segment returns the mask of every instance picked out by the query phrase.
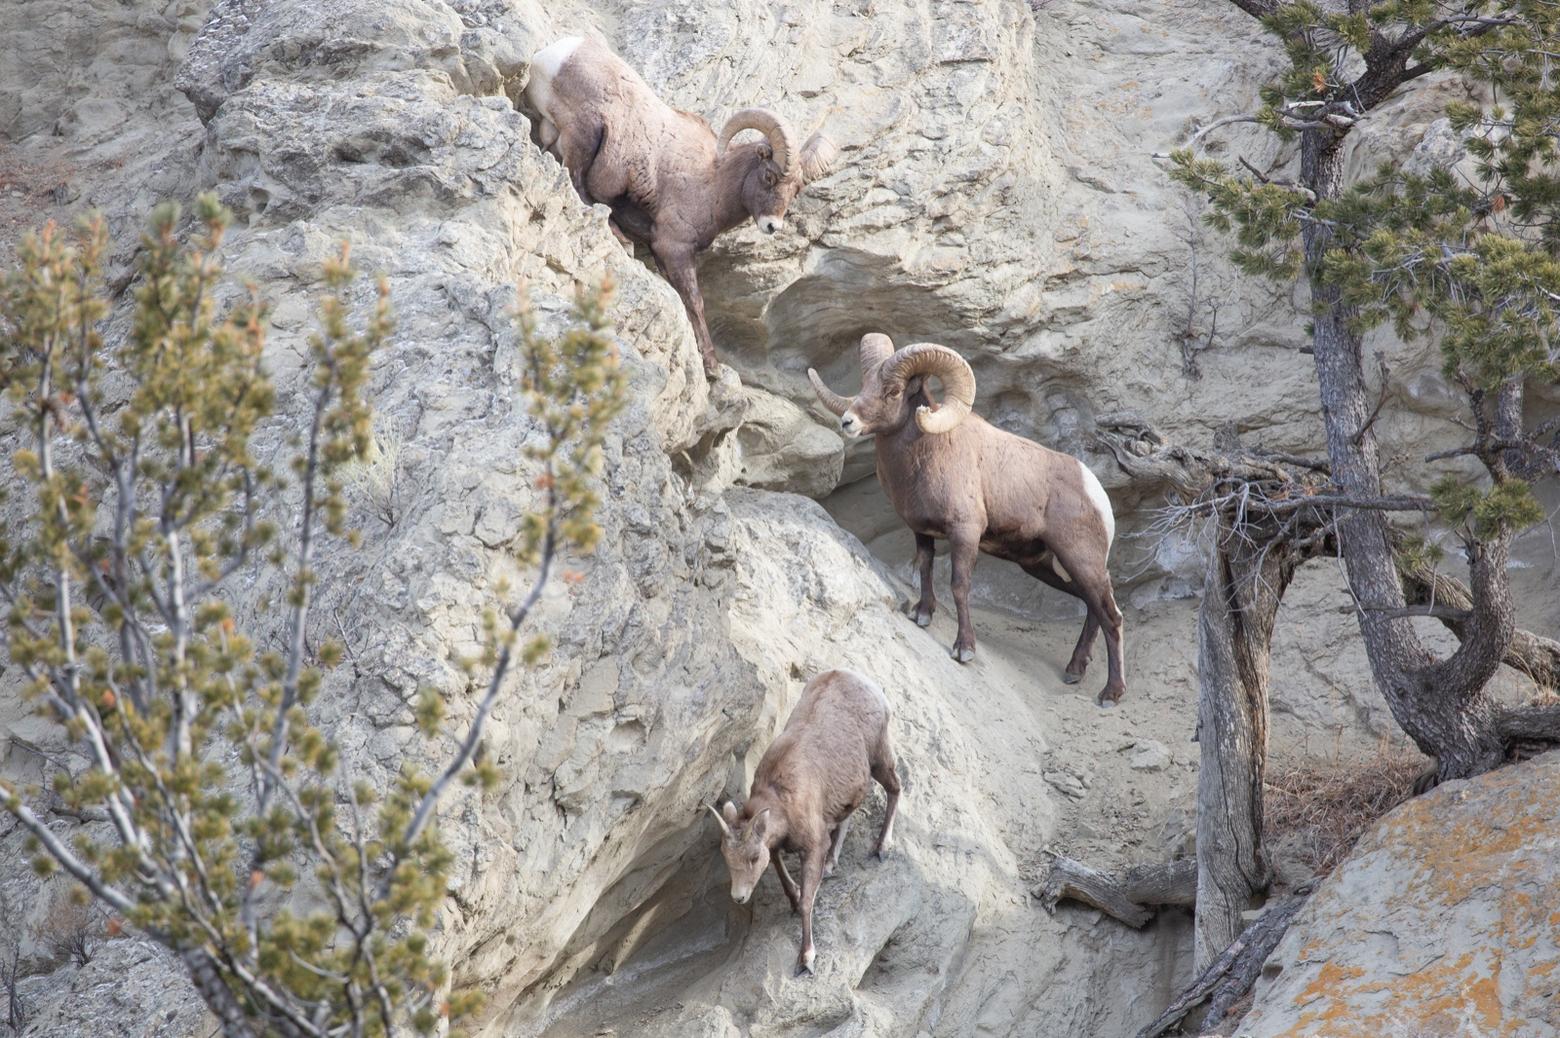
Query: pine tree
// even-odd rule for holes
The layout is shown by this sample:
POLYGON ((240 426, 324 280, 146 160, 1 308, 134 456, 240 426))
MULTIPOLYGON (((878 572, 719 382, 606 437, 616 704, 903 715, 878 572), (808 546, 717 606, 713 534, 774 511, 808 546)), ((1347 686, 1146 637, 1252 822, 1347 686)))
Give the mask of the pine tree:
POLYGON ((1530 483, 1560 471, 1560 423, 1526 424, 1523 403, 1529 383, 1553 383, 1560 374, 1554 322, 1560 289, 1560 177, 1554 173, 1560 98, 1550 66, 1560 49, 1560 7, 1544 0, 1352 2, 1328 5, 1280 0, 1230 0, 1283 42, 1289 66, 1262 90, 1260 111, 1211 123, 1194 141, 1229 122, 1256 122, 1298 147, 1289 177, 1237 170, 1185 150, 1172 155, 1174 178, 1211 199, 1210 224, 1231 235, 1233 260, 1246 273, 1287 281, 1302 278, 1310 289, 1312 339, 1335 503, 1335 528, 1372 670, 1398 724, 1437 765, 1438 779, 1469 776, 1500 764, 1513 737, 1560 735, 1546 713, 1501 716, 1485 687, 1500 664, 1514 655, 1515 615, 1507 568, 1515 535, 1543 518, 1530 483), (1376 424, 1384 398, 1368 386, 1362 337, 1387 321, 1405 338, 1433 336, 1441 352, 1443 373, 1465 400, 1471 443, 1425 460, 1446 469, 1429 497, 1396 494, 1385 484, 1376 424), (1446 111, 1477 169, 1471 182, 1449 168, 1413 175, 1388 167, 1354 183, 1344 182, 1343 147, 1353 128, 1409 83, 1434 72, 1457 78, 1468 97, 1446 111), (1404 583, 1424 583, 1436 549, 1395 529, 1388 515, 1401 510, 1434 512, 1451 528, 1470 566, 1471 602, 1450 619, 1462 645, 1445 659, 1430 652, 1410 625, 1413 615, 1444 615, 1445 608, 1412 601, 1404 583), (1477 479, 1452 459, 1476 460, 1477 479))
MULTIPOLYGON (((51 226, 26 239, 0 293, 0 382, 5 388, 4 432, 19 441, 8 523, 0 537, 0 599, 7 609, 0 649, 26 676, 36 710, 63 725, 90 765, 41 791, 0 786, 4 807, 29 831, 39 873, 63 869, 113 915, 109 926, 138 928, 176 953, 228 1036, 427 1035, 475 1008, 476 994, 450 990, 449 969, 433 955, 427 932, 444 897, 451 859, 434 826, 439 798, 455 781, 492 785, 492 765, 472 762, 486 719, 514 664, 534 664, 547 644, 524 628, 561 551, 589 551, 600 534, 592 518, 606 426, 624 403, 624 381, 606 325, 606 289, 581 295, 576 326, 554 341, 539 336, 523 306, 518 321, 530 409, 545 433, 529 451, 546 504, 526 521, 519 561, 536 575, 519 600, 491 613, 487 654, 472 664, 487 688, 454 756, 436 777, 408 770, 383 794, 343 773, 335 743, 309 720, 325 672, 342 658, 339 644, 305 645, 321 539, 355 540, 341 475, 370 448, 369 364, 394 331, 386 285, 367 314, 355 315, 344 299, 354 276, 345 247, 325 267, 318 331, 309 339, 306 419, 285 472, 266 467, 254 454, 256 432, 277 413, 277 392, 265 369, 266 304, 252 292, 223 312, 215 302, 225 282, 217 257, 228 215, 209 197, 199 200, 190 242, 180 242, 178 209, 160 207, 146 232, 129 331, 113 342, 103 332, 111 307, 100 280, 107 235, 99 218, 66 237, 51 226), (264 649, 234 621, 229 579, 256 566, 283 571, 288 587, 280 649, 264 649), (99 824, 66 841, 45 822, 52 797, 99 824), (278 907, 295 888, 319 908, 278 907), (277 500, 296 500, 296 514, 272 515, 277 500)), ((416 715, 425 736, 440 728, 442 699, 424 691, 416 715)))

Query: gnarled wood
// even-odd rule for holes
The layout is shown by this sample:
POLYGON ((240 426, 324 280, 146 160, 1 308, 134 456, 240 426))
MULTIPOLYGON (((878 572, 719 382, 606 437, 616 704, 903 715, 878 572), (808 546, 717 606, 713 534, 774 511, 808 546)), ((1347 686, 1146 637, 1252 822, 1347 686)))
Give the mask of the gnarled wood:
MULTIPOLYGON (((1469 635, 1466 617, 1472 612, 1474 604, 1472 593, 1466 584, 1450 575, 1438 572, 1425 565, 1404 566, 1403 573, 1407 601, 1410 605, 1446 607, 1446 611, 1433 613, 1459 640, 1469 635)), ((1505 664, 1527 675, 1543 689, 1560 689, 1560 642, 1522 629, 1513 630, 1503 658, 1505 664)))
POLYGON ((1307 894, 1301 893, 1273 903, 1212 962, 1198 974, 1196 978, 1159 1017, 1138 1032, 1136 1038, 1158 1038, 1204 1002, 1209 1002, 1209 1010, 1201 1024, 1204 1029, 1218 1025, 1231 1008, 1249 991, 1262 970, 1263 964, 1286 932, 1294 916, 1305 902, 1307 894))
POLYGON ((1282 596, 1301 561, 1336 547, 1332 537, 1334 514, 1325 466, 1309 459, 1269 455, 1243 447, 1233 429, 1221 430, 1215 451, 1195 451, 1169 444, 1147 423, 1131 413, 1100 416, 1101 440, 1134 479, 1160 484, 1189 500, 1185 510, 1214 518, 1216 531, 1199 610, 1199 741, 1201 758, 1198 785, 1195 961, 1199 969, 1215 959, 1241 932, 1243 914, 1269 883, 1269 868, 1261 842, 1268 717, 1268 671, 1272 636, 1282 596))
MULTIPOLYGON (((1506 563, 1511 537, 1509 529, 1469 544, 1473 608, 1458 650, 1439 659, 1420 640, 1405 609, 1405 587, 1396 564, 1393 532, 1383 512, 1357 507, 1338 509, 1337 535, 1372 673, 1396 721, 1423 752, 1436 758, 1438 778, 1468 777, 1499 765, 1505 753, 1495 728, 1496 708, 1486 684, 1506 655, 1515 625, 1506 563)), ((1302 217, 1300 237, 1313 314, 1311 337, 1332 480, 1343 497, 1356 500, 1383 496, 1382 461, 1374 426, 1379 407, 1372 407, 1357 309, 1325 274, 1325 256, 1337 244, 1334 223, 1302 217)), ((1308 205, 1338 198, 1344 191, 1344 143, 1354 122, 1394 95, 1401 85, 1433 68, 1433 63, 1407 64, 1420 38, 1412 28, 1393 38, 1374 28, 1368 46, 1360 49, 1363 66, 1352 82, 1332 87, 1300 131, 1297 187, 1307 192, 1308 205)), ((1483 413, 1484 390, 1469 397, 1479 422, 1478 456, 1497 481, 1509 474, 1504 452, 1489 445, 1521 440, 1522 379, 1512 378, 1490 394, 1494 415, 1483 413)), ((1257 13, 1250 0, 1230 0, 1247 13, 1257 13)), ((1462 36, 1480 35, 1488 26, 1473 25, 1462 36)))
POLYGON ((1198 735, 1200 754, 1197 800, 1197 911, 1194 944, 1196 966, 1203 967, 1234 940, 1253 896, 1268 887, 1270 872, 1261 840, 1263 797, 1268 728, 1268 659, 1278 606, 1295 568, 1288 546, 1247 543, 1226 528, 1220 544, 1210 559, 1199 611, 1199 676, 1198 735))
POLYGON ((1183 859, 1164 864, 1135 866, 1119 874, 1104 872, 1065 856, 1053 859, 1047 878, 1033 893, 1049 912, 1062 900, 1073 900, 1089 905, 1134 928, 1144 927, 1162 906, 1192 906, 1195 902, 1197 865, 1193 859, 1183 859))
POLYGON ((1502 712, 1497 719, 1497 728, 1508 745, 1523 742, 1560 743, 1560 705, 1545 705, 1512 709, 1502 712))

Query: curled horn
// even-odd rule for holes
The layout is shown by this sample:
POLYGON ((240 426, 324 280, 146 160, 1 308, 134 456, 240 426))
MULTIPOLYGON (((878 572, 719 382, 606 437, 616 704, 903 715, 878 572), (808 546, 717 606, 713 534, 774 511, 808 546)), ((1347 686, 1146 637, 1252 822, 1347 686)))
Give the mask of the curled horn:
POLYGON ((885 362, 880 377, 885 384, 893 380, 904 382, 916 376, 936 376, 943 382, 945 401, 935 410, 924 405, 917 408, 915 418, 920 429, 927 434, 948 433, 968 416, 975 400, 976 384, 972 369, 958 353, 944 346, 927 343, 905 346, 885 362))
POLYGON ((816 394, 825 407, 836 416, 841 416, 850 408, 851 399, 835 393, 828 388, 814 369, 808 368, 808 377, 816 394))
POLYGON ((718 149, 724 153, 733 136, 747 129, 755 129, 765 134, 772 149, 774 160, 778 166, 782 177, 790 177, 796 151, 791 133, 785 122, 767 108, 745 108, 733 114, 724 125, 719 138, 718 149))
POLYGON ((821 132, 813 134, 807 141, 802 150, 800 158, 801 177, 804 185, 827 174, 837 156, 837 149, 833 142, 821 132))
POLYGON ((705 805, 707 810, 712 814, 721 828, 723 836, 730 836, 731 832, 730 828, 721 813, 712 805, 705 805))

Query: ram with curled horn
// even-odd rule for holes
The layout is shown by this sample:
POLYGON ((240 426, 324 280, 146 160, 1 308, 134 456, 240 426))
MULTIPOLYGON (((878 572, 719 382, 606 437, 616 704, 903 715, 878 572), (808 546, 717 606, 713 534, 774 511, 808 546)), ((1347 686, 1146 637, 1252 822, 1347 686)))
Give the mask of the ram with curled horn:
POLYGON ((582 201, 609 206, 612 230, 623 240, 648 245, 660 271, 679 293, 690 318, 707 375, 714 377, 718 364, 697 280, 697 255, 723 233, 750 219, 767 235, 781 230, 787 209, 803 186, 827 173, 835 157, 835 146, 819 132, 798 149, 794 133, 783 119, 767 108, 745 108, 733 114, 717 137, 705 119, 667 106, 633 69, 599 40, 566 36, 533 56, 525 96, 539 118, 539 143, 563 162, 582 201), (737 142, 733 139, 746 130, 758 130, 763 139, 737 142))
POLYGON ((1098 699, 1101 704, 1118 701, 1124 693, 1123 616, 1115 600, 1107 563, 1115 529, 1110 501, 1092 471, 1078 459, 994 427, 973 412, 977 385, 971 367, 958 353, 942 345, 923 343, 896 349, 886 335, 868 333, 860 342, 861 390, 852 398, 831 391, 813 369, 807 373, 821 402, 836 416, 846 437, 874 437, 878 478, 897 514, 914 532, 921 593, 912 615, 920 626, 930 625, 935 607, 932 574, 935 540, 949 540, 958 631, 951 654, 962 663, 975 659, 976 641, 967 601, 978 553, 1014 561, 1030 575, 1081 600, 1086 610, 1085 625, 1063 675, 1068 684, 1082 679, 1096 635, 1103 628, 1109 661, 1107 682, 1098 699), (944 400, 939 406, 926 384, 933 377, 942 383, 944 400))

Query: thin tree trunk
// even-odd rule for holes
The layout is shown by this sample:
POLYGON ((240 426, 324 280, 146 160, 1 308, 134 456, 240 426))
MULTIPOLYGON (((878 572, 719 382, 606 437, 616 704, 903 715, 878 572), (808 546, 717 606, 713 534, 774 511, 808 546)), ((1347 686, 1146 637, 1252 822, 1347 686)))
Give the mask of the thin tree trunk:
MULTIPOLYGON (((1495 767, 1503 757, 1493 704, 1484 687, 1504 653, 1512 628, 1509 589, 1505 577, 1506 538, 1482 545, 1473 561, 1475 621, 1481 629, 1450 658, 1438 663, 1420 642, 1403 610, 1406 601, 1394 558, 1392 533, 1385 513, 1347 508, 1338 519, 1338 536, 1372 672, 1397 722, 1423 752, 1436 758, 1439 778, 1463 777, 1495 767)), ((1346 494, 1377 496, 1381 491, 1380 462, 1364 372, 1362 341, 1352 325, 1357 314, 1322 277, 1323 259, 1333 237, 1329 227, 1312 219, 1303 225, 1302 240, 1313 305, 1313 344, 1332 477, 1346 494)), ((1320 200, 1336 197, 1341 189, 1341 134, 1331 129, 1310 129, 1302 134, 1300 182, 1320 200)))
POLYGON ((1289 541, 1253 540, 1249 529, 1232 530, 1221 516, 1220 541, 1211 555, 1199 613, 1199 699, 1198 732, 1200 755, 1197 801, 1197 904, 1195 928, 1195 969, 1202 970, 1217 958, 1242 931, 1242 914, 1270 881, 1270 872, 1262 842, 1263 791, 1268 735, 1268 676, 1271 641, 1279 605, 1298 562, 1289 541))

